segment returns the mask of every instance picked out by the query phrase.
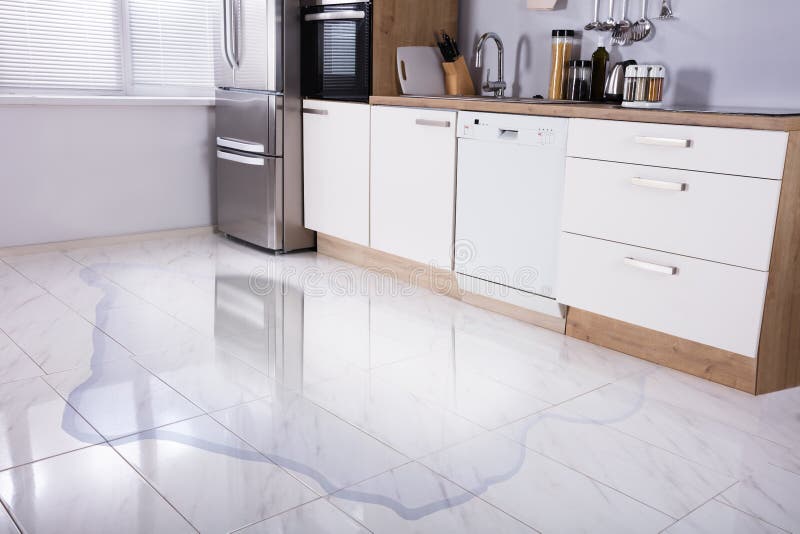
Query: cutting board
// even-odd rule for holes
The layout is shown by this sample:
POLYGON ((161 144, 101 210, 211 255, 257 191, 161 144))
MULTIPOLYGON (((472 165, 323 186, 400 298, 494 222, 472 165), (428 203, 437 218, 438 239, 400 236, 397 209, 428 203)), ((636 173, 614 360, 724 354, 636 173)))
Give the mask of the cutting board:
POLYGON ((397 47, 397 69, 403 94, 412 95, 425 95, 436 96, 445 94, 445 87, 444 72, 442 67, 443 59, 441 54, 437 47, 413 46, 409 47, 397 47))

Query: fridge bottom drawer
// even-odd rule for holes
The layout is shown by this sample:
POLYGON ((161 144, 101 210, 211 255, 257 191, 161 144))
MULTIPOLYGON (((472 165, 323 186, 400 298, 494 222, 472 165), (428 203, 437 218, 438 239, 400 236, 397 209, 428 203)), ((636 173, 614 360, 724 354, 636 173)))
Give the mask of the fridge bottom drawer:
POLYGON ((221 232, 255 245, 272 250, 279 250, 283 248, 283 215, 282 211, 283 159, 217 149, 217 209, 218 227, 221 232))

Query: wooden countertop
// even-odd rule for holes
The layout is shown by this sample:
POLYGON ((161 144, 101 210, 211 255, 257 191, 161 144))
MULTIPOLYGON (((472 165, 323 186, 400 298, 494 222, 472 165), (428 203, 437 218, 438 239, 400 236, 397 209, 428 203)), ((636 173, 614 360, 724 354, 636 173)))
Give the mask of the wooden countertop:
POLYGON ((504 101, 495 101, 488 97, 484 99, 447 97, 372 96, 369 104, 379 105, 475 111, 557 117, 595 119, 715 127, 781 131, 800 131, 800 116, 775 116, 710 113, 678 112, 655 110, 628 109, 606 104, 545 104, 504 101))

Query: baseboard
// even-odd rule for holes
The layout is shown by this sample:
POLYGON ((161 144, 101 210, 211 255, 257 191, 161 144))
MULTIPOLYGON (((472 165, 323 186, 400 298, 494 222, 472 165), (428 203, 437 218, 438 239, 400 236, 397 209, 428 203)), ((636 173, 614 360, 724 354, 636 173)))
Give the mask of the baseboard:
POLYGON ((317 252, 368 269, 374 269, 392 277, 399 281, 428 289, 438 294, 461 300, 468 304, 524 322, 561 333, 565 332, 565 320, 527 309, 481 295, 467 292, 460 288, 454 272, 436 268, 324 234, 317 234, 317 252))
POLYGON ((570 308, 567 315, 566 332, 568 336, 579 339, 684 372, 752 394, 756 394, 756 359, 648 329, 575 308, 570 308))
POLYGON ((202 226, 190 228, 114 236, 90 238, 58 242, 0 248, 0 257, 7 257, 40 253, 56 251, 65 251, 89 247, 107 246, 136 241, 165 238, 181 237, 197 235, 212 234, 216 232, 216 226, 202 226))

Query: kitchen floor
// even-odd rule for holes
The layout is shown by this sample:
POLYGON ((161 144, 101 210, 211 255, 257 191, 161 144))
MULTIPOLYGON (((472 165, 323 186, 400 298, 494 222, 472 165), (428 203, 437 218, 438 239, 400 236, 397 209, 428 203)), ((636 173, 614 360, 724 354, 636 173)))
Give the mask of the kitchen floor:
POLYGON ((313 253, 273 257, 213 235, 197 235, 2 258, 0 271, 0 533, 166 532, 335 533, 589 532, 594 533, 800 532, 800 388, 758 398, 471 307, 313 253))

